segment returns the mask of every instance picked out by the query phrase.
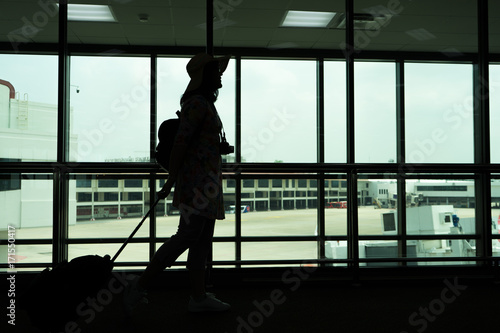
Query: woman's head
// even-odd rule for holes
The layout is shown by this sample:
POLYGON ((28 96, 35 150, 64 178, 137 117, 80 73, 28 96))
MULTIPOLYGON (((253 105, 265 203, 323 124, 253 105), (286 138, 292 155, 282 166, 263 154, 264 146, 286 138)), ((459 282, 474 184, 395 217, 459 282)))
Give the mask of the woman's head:
POLYGON ((186 66, 187 71, 191 79, 181 100, 181 104, 188 97, 197 94, 203 95, 214 102, 216 100, 218 93, 218 89, 222 87, 221 78, 222 74, 227 66, 230 56, 215 58, 205 53, 201 53, 193 57, 186 66))

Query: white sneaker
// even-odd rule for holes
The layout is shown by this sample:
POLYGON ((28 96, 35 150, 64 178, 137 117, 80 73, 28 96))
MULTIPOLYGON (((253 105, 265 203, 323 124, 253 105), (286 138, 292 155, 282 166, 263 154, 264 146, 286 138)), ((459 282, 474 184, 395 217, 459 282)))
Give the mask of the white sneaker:
POLYGON ((132 278, 128 277, 127 278, 130 282, 125 288, 123 294, 123 304, 127 315, 130 315, 133 310, 141 303, 148 303, 147 297, 146 299, 147 293, 145 290, 140 290, 138 286, 139 276, 135 275, 132 278))
POLYGON ((220 312, 227 311, 232 307, 227 303, 223 302, 216 298, 214 294, 210 293, 206 293, 205 297, 201 301, 197 301, 191 297, 189 303, 188 308, 189 312, 220 312))

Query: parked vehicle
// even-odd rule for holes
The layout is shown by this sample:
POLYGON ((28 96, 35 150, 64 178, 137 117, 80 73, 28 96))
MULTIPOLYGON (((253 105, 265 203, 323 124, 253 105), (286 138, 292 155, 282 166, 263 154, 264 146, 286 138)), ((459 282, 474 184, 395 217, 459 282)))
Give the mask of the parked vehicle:
MULTIPOLYGON (((234 205, 230 205, 229 208, 224 211, 228 214, 234 214, 236 209, 236 206, 234 205)), ((241 213, 245 213, 250 212, 250 206, 248 205, 241 205, 241 213)))
POLYGON ((325 208, 347 208, 347 201, 342 201, 338 202, 332 202, 326 203, 325 208))

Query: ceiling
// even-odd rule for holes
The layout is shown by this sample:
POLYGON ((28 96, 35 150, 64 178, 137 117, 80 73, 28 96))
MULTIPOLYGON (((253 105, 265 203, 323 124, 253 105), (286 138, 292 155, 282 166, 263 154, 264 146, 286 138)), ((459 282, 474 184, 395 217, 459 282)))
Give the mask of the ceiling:
MULTIPOLYGON (((393 51, 423 51, 449 53, 477 52, 476 0, 355 0, 354 13, 369 13, 386 16, 387 20, 378 30, 357 30, 355 36, 356 47, 360 50, 393 51)), ((68 41, 72 44, 94 44, 144 46, 204 46, 206 42, 205 17, 205 0, 74 0, 69 3, 110 4, 118 23, 68 22, 68 41), (143 23, 138 20, 140 14, 147 14, 148 21, 143 23)), ((283 28, 279 26, 287 10, 333 11, 341 14, 345 12, 343 0, 214 0, 214 46, 276 49, 341 50, 345 37, 345 30, 332 28, 283 28)), ((56 43, 58 39, 58 16, 50 0, 0 0, 0 41, 10 43, 13 48, 32 43, 56 43)), ((491 0, 489 6, 490 51, 496 53, 500 52, 500 2, 491 0)))

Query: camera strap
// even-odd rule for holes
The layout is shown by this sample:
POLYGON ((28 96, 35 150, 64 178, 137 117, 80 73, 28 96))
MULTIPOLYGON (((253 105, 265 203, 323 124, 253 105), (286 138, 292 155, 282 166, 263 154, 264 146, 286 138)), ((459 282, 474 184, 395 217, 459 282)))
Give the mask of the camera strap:
POLYGON ((223 123, 219 115, 214 103, 212 103, 213 110, 214 110, 218 120, 221 126, 220 135, 221 142, 226 142, 226 138, 224 128, 223 123))

